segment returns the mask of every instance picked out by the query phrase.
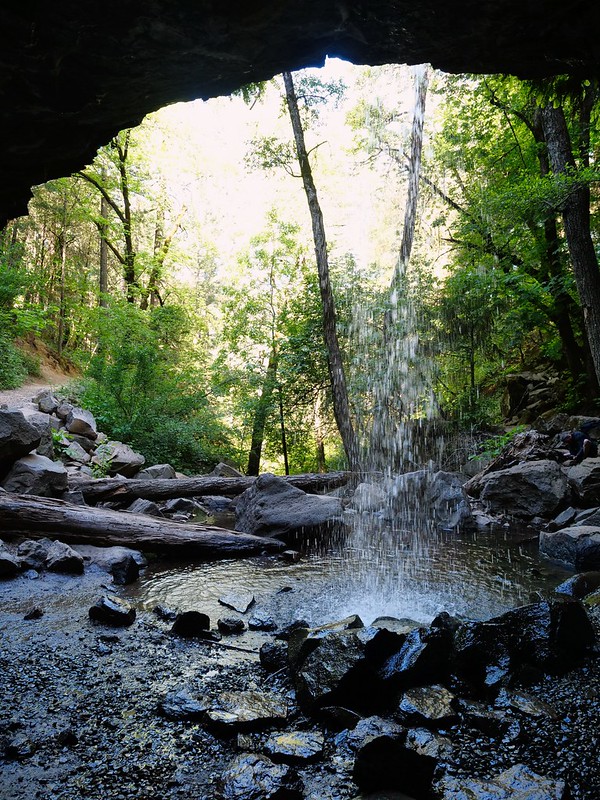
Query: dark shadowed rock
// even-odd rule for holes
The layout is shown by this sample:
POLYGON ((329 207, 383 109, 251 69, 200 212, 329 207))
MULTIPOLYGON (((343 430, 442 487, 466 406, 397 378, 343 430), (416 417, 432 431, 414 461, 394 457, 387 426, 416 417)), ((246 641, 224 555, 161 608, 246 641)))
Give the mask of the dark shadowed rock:
POLYGON ((569 469, 567 475, 569 483, 582 506, 598 506, 600 503, 600 458, 588 458, 583 460, 580 464, 573 466, 569 469))
POLYGON ((142 514, 159 517, 162 516, 162 512, 157 504, 150 500, 143 498, 137 498, 126 510, 131 513, 142 514))
POLYGON ((339 498, 308 494, 280 478, 265 472, 257 478, 253 485, 240 496, 236 504, 236 530, 243 532, 266 536, 288 536, 295 532, 310 533, 326 528, 342 515, 342 506, 339 498))
POLYGON ((25 733, 21 733, 16 735, 6 743, 5 752, 7 758, 17 760, 24 760, 33 756, 37 749, 37 743, 25 733))
POLYGON ((274 733, 269 736, 264 744, 265 753, 277 763, 299 764, 313 762, 322 756, 325 741, 323 733, 319 731, 296 731, 292 730, 281 733, 274 733))
POLYGON ((63 463, 53 461, 43 455, 29 454, 15 461, 11 469, 2 482, 3 488, 8 492, 46 496, 57 496, 66 491, 68 484, 68 474, 63 463))
POLYGON ((288 667, 288 645, 286 641, 276 641, 266 642, 260 647, 259 656, 261 665, 269 672, 274 672, 288 667))
POLYGON ((59 399, 56 396, 51 390, 41 390, 34 398, 34 402, 37 403, 39 410, 44 413, 49 415, 54 413, 58 407, 60 403, 59 399))
POLYGON ((347 740, 350 748, 355 751, 355 759, 353 771, 353 778, 362 791, 371 792, 384 789, 399 789, 404 775, 404 767, 402 760, 406 731, 403 727, 390 720, 375 716, 362 719, 349 735, 347 740))
POLYGON ((19 558, 0 545, 0 579, 11 578, 15 576, 22 568, 22 563, 19 558))
POLYGON ((504 688, 499 693, 495 702, 495 707, 503 709, 510 708, 528 716, 538 718, 556 719, 559 715, 551 705, 522 690, 510 689, 504 688))
POLYGON ((210 619, 207 614, 193 610, 178 613, 171 630, 172 633, 187 638, 204 638, 210 627, 210 619))
POLYGON ((17 548, 17 554, 24 566, 32 569, 39 570, 45 566, 48 556, 48 552, 52 544, 51 540, 47 538, 37 540, 26 540, 20 543, 17 548))
POLYGON ((60 423, 55 417, 51 417, 48 413, 44 413, 24 407, 21 410, 27 421, 37 429, 40 435, 40 442, 36 448, 36 452, 51 459, 54 457, 54 449, 52 431, 57 429, 60 423))
POLYGON ((507 469, 491 472, 482 479, 480 497, 487 509, 493 513, 503 513, 530 520, 535 517, 551 518, 570 501, 570 487, 563 469, 555 461, 549 460, 522 462, 507 469))
POLYGON ((575 525, 554 532, 542 531, 540 535, 540 552, 552 560, 566 565, 578 570, 594 570, 600 568, 600 526, 575 525))
POLYGON ((219 796, 220 800, 299 800, 303 797, 302 782, 292 767, 284 764, 276 764, 265 756, 254 754, 242 754, 234 759, 226 770, 222 777, 221 788, 219 796))
POLYGON ((84 573, 84 561, 83 556, 68 545, 59 541, 54 541, 48 549, 45 566, 51 572, 80 575, 84 573))
POLYGON ((91 620, 99 623, 117 627, 129 626, 133 624, 136 618, 136 610, 126 602, 113 595, 104 595, 98 600, 96 604, 89 609, 89 616, 91 620))
POLYGON ((560 584, 555 590, 556 593, 579 599, 583 599, 587 595, 597 590, 600 586, 600 571, 578 573, 560 584))
POLYGON ((520 732, 520 727, 514 718, 507 716, 505 710, 493 708, 477 701, 462 699, 459 703, 460 714, 467 725, 479 731, 492 738, 505 738, 514 739, 520 732))
POLYGON ((224 635, 234 635, 242 633, 246 630, 246 625, 243 619, 236 617, 226 617, 224 618, 220 618, 217 622, 217 629, 224 635))
POLYGON ((20 411, 0 409, 0 475, 7 472, 12 463, 21 457, 26 455, 40 444, 41 436, 37 428, 28 422, 20 411))

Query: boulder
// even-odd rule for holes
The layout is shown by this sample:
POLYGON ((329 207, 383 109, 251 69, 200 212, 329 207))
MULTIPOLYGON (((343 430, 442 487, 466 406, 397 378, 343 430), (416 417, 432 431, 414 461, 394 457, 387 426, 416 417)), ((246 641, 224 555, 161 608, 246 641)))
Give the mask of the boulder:
POLYGON ((567 505, 570 499, 569 483, 563 469, 553 460, 546 460, 523 462, 509 468, 491 472, 482 478, 480 497, 489 511, 498 514, 506 514, 524 519, 531 519, 535 517, 552 518, 562 507, 567 505))
POLYGON ((18 545, 17 551, 17 555, 20 559, 24 567, 31 569, 38 570, 42 569, 45 565, 48 557, 49 550, 52 544, 51 540, 47 538, 37 540, 25 540, 18 545))
POLYGON ((569 483, 580 504, 586 506, 596 506, 600 504, 600 458, 588 458, 583 460, 580 464, 573 466, 569 469, 567 475, 569 483))
POLYGON ((218 619, 217 623, 217 627, 220 633, 224 635, 234 635, 242 633, 246 630, 246 626, 245 621, 237 617, 226 617, 218 619))
POLYGON ((58 429, 59 423, 56 418, 47 413, 43 413, 34 407, 32 411, 25 407, 21 410, 27 421, 37 429, 40 435, 40 442, 36 448, 37 453, 52 459, 54 456, 53 431, 58 429))
POLYGON ((144 456, 136 452, 129 446, 121 442, 114 441, 110 441, 102 444, 98 447, 92 460, 92 464, 107 470, 112 475, 121 475, 125 477, 132 477, 136 475, 145 462, 144 456))
POLYGON ((91 457, 89 453, 83 448, 79 442, 75 441, 68 441, 65 436, 63 447, 60 453, 61 460, 65 462, 73 462, 84 465, 90 463, 91 457))
POLYGON ((74 408, 74 405, 68 401, 62 399, 54 412, 59 419, 65 422, 70 414, 74 408))
POLYGON ((81 555, 68 545, 57 540, 52 542, 47 552, 45 566, 51 572, 80 575, 84 573, 84 559, 81 555))
POLYGON ((223 462, 217 464, 209 475, 217 477, 226 477, 231 478, 240 477, 244 477, 242 473, 234 467, 223 462))
POLYGON ((176 479, 176 470, 169 464, 161 464, 159 465, 154 465, 144 468, 135 476, 140 479, 176 479))
POLYGON ((253 485, 240 496, 236 504, 236 522, 235 529, 242 532, 265 536, 289 536, 295 533, 310 534, 327 528, 342 516, 342 506, 339 498, 308 494, 284 480, 266 472, 257 478, 253 485))
POLYGON ((131 513, 139 514, 143 514, 160 517, 163 516, 162 511, 156 503, 148 499, 142 498, 137 498, 126 510, 131 513))
POLYGON ((38 405, 39 411, 49 415, 53 414, 60 405, 60 401, 52 391, 47 389, 39 392, 34 398, 34 402, 38 405))
POLYGON ((68 488, 68 474, 62 462, 55 462, 44 456, 35 454, 29 454, 15 461, 11 469, 2 481, 2 486, 6 491, 21 494, 29 494, 43 496, 59 496, 68 488))
POLYGON ((371 512, 383 509, 387 502, 388 496, 384 488, 378 484, 366 483, 359 483, 356 488, 348 507, 359 512, 371 512))
POLYGON ((242 691, 240 692, 224 692, 215 700, 211 701, 206 716, 208 721, 219 728, 230 731, 259 730, 275 725, 281 725, 286 723, 288 714, 287 704, 285 698, 277 694, 254 691, 242 691))
POLYGON ((206 633, 210 630, 210 619, 208 615, 202 612, 192 610, 178 613, 171 630, 172 633, 186 638, 205 638, 206 633))
POLYGON ((424 518, 418 522, 437 530, 467 530, 475 527, 468 497, 463 487, 464 478, 458 474, 442 471, 433 473, 428 470, 421 470, 397 476, 384 483, 390 498, 388 506, 389 512, 395 520, 399 518, 409 524, 413 521, 416 507, 424 518))
POLYGON ((136 617, 136 610, 123 600, 113 595, 104 595, 98 600, 96 604, 89 609, 89 616, 91 620, 99 623, 117 627, 123 627, 132 625, 135 621, 136 617))
POLYGON ((600 526, 575 525, 554 532, 546 531, 541 531, 539 546, 540 552, 548 558, 577 570, 593 570, 600 569, 600 526))
POLYGON ((71 433, 82 435, 90 439, 95 440, 97 436, 97 428, 95 419, 91 412, 81 408, 73 406, 67 414, 65 421, 65 428, 71 433))
POLYGON ((83 557, 85 562, 94 565, 111 574, 115 585, 128 585, 139 578, 140 566, 145 564, 145 558, 140 552, 129 548, 119 546, 103 547, 92 545, 75 545, 74 549, 83 557))
POLYGON ((223 774, 221 779, 220 800, 300 800, 304 796, 302 782, 297 774, 291 766, 283 764, 276 764, 264 755, 246 753, 238 756, 233 760, 223 774))
POLYGON ((402 695, 398 708, 398 715, 402 722, 411 725, 423 725, 427 727, 433 727, 451 724, 457 720, 457 713, 454 707, 456 700, 455 696, 444 687, 440 685, 417 687, 408 690, 402 695))
POLYGON ((325 741, 323 733, 319 731, 298 731, 293 730, 282 733, 273 733, 267 739, 264 746, 265 753, 275 762, 301 765, 317 760, 322 756, 325 741))
POLYGON ((206 699, 187 689, 181 689, 168 692, 158 705, 158 709, 161 714, 169 719, 193 721, 201 720, 210 706, 210 704, 206 699))
POLYGON ((22 566, 21 560, 0 544, 0 579, 11 578, 13 577, 21 570, 22 566))
POLYGON ((0 409, 0 474, 6 473, 15 460, 28 454, 40 444, 41 436, 38 428, 26 420, 25 416, 17 410, 0 409))
POLYGON ((566 580, 554 589, 557 594, 565 595, 577 599, 582 599, 591 593, 597 591, 600 587, 600 571, 592 571, 590 572, 583 572, 575 575, 566 580))

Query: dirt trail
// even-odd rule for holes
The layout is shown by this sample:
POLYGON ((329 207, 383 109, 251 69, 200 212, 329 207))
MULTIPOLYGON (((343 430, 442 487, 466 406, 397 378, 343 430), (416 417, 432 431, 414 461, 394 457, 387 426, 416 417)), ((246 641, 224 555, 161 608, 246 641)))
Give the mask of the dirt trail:
POLYGON ((40 370, 41 375, 27 382, 20 387, 8 390, 0 390, 0 406, 6 404, 10 408, 15 407, 19 407, 31 401, 34 396, 39 392, 45 389, 56 389, 67 384, 74 377, 58 371, 47 365, 43 365, 40 370))

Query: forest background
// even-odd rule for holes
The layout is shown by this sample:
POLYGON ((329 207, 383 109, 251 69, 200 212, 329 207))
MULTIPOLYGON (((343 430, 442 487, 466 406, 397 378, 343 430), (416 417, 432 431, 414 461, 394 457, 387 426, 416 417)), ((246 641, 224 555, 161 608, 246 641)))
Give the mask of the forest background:
MULTIPOLYGON (((82 377, 68 388, 110 437, 129 443, 153 463, 168 463, 191 474, 208 471, 217 461, 227 461, 245 471, 308 472, 347 465, 324 329, 323 282, 315 264, 315 242, 282 77, 233 97, 173 105, 148 116, 138 128, 118 133, 81 172, 35 188, 27 216, 8 223, 0 238, 0 387, 16 386, 37 367, 21 345, 35 335, 80 367, 82 377)), ((591 408, 599 396, 592 339, 582 311, 581 260, 569 226, 569 211, 586 225, 598 291, 597 136, 598 86, 558 79, 534 86, 508 77, 453 76, 400 66, 365 68, 330 60, 324 68, 293 75, 308 155, 328 239, 326 248, 350 417, 361 451, 372 450, 376 437, 398 438, 401 426, 443 424, 446 431, 490 431, 502 421, 501 399, 508 373, 550 370, 560 378, 555 410, 591 408), (562 165, 549 138, 557 121, 564 122, 562 165)), ((413 461, 418 457, 404 447, 400 453, 384 448, 383 460, 413 461)))

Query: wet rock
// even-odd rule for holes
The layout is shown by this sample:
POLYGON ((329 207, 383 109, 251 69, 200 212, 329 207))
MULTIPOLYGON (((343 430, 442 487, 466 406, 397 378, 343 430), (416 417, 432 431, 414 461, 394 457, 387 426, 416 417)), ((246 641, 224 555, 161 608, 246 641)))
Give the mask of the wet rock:
POLYGON ((439 682, 446 676, 448 669, 450 634, 431 627, 429 629, 417 628, 410 631, 405 637, 398 636, 403 642, 396 652, 384 661, 380 669, 379 674, 382 680, 393 687, 402 688, 414 685, 439 682))
POLYGON ((236 505, 236 530, 263 536, 288 536, 295 532, 302 532, 304 536, 327 527, 343 514, 340 499, 328 496, 308 494, 281 478, 265 472, 257 478, 253 485, 238 498, 236 505))
POLYGON ((512 516, 528 519, 538 516, 546 518, 551 517, 570 500, 570 487, 563 469, 553 460, 540 460, 520 463, 510 468, 491 472, 482 479, 480 498, 491 513, 507 513, 512 516))
POLYGON ((289 549, 281 552, 281 558, 289 563, 297 563, 301 560, 302 556, 300 552, 296 550, 289 549))
POLYGON ((52 544, 50 539, 44 538, 39 540, 26 540, 19 544, 17 550, 17 554, 23 565, 35 570, 40 570, 46 563, 48 556, 48 552, 52 544))
POLYGON ((137 580, 140 572, 140 567, 146 563, 143 555, 138 551, 121 546, 101 547, 90 545, 77 545, 73 548, 83 557, 86 562, 96 566, 112 575, 114 584, 119 585, 127 585, 137 580))
POLYGON ((249 630, 271 632, 277 630, 277 624, 268 612, 260 610, 256 610, 248 621, 249 630))
POLYGON ((440 471, 433 473, 428 470, 420 470, 398 476, 384 484, 390 498, 388 514, 391 518, 406 515, 406 497, 417 499, 419 503, 428 508, 430 519, 435 528, 441 530, 469 530, 475 526, 468 497, 464 487, 464 477, 455 473, 440 471))
POLYGON ((26 613, 23 618, 26 621, 31 621, 39 619, 43 617, 44 613, 43 607, 36 606, 26 613))
POLYGON ((143 468, 136 476, 137 479, 176 479, 176 470, 169 464, 161 464, 159 465, 153 465, 143 468))
POLYGON ((454 708, 456 699, 454 695, 442 686, 438 685, 418 687, 408 690, 403 694, 398 707, 398 713, 402 722, 413 725, 438 726, 446 724, 452 724, 457 718, 457 713, 454 708))
POLYGON ((554 591, 558 594, 562 594, 577 599, 581 599, 600 588, 600 571, 593 571, 576 574, 559 585, 554 591))
POLYGON ((336 731, 353 730, 363 718, 360 714, 350 709, 339 706, 325 706, 319 710, 319 718, 327 728, 336 731))
POLYGON ((11 578, 17 575, 22 567, 22 561, 5 548, 0 545, 0 579, 11 578))
POLYGON ((44 456, 36 454, 29 454, 15 461, 10 470, 2 482, 2 487, 9 492, 47 496, 54 496, 61 495, 68 487, 68 474, 63 463, 53 461, 44 456))
POLYGON ((361 483, 357 485, 348 507, 361 513, 377 511, 382 509, 386 504, 388 496, 387 492, 379 485, 370 483, 361 483))
POLYGON ((462 678, 479 687, 490 687, 502 681, 510 672, 509 631, 503 621, 497 618, 484 622, 466 622, 460 625, 454 634, 453 645, 453 671, 462 678))
POLYGON ((505 738, 510 741, 520 734, 520 727, 517 721, 506 715, 505 711, 491 707, 475 701, 462 699, 459 703, 460 712, 466 724, 492 738, 505 738))
POLYGON ((84 570, 84 560, 81 555, 68 545, 57 540, 52 542, 48 550, 45 565, 50 572, 78 575, 83 574, 84 570))
POLYGON ((97 438, 97 428, 95 419, 91 412, 81 408, 74 406, 68 413, 65 420, 65 427, 69 432, 81 435, 93 440, 97 438))
POLYGON ((171 630, 172 633, 187 638, 203 638, 204 634, 210 629, 210 619, 208 615, 202 612, 192 610, 178 613, 171 630))
POLYGON ((286 723, 288 713, 286 699, 274 693, 263 693, 255 691, 247 691, 243 692, 224 692, 213 702, 207 712, 207 719, 217 727, 235 730, 258 730, 274 725, 286 723))
POLYGON ((299 764, 312 762, 319 759, 323 755, 324 741, 324 735, 319 731, 293 731, 271 734, 265 742, 265 753, 277 763, 299 764))
POLYGON ((576 509, 570 506, 559 514, 552 520, 548 524, 547 529, 550 531, 555 531, 571 525, 576 519, 578 513, 576 509))
POLYGON ((155 614, 164 621, 174 622, 177 617, 178 612, 162 605, 158 605, 154 607, 153 612, 155 614))
POLYGON ((246 625, 243 619, 235 617, 226 617, 224 618, 220 618, 217 622, 217 629, 224 635, 234 635, 242 633, 246 630, 246 625))
POLYGON ((436 783, 434 790, 434 797, 438 800, 461 800, 465 798, 472 800, 537 800, 567 800, 565 783, 561 781, 555 781, 536 774, 523 765, 517 764, 499 775, 495 779, 488 781, 462 776, 446 776, 436 783))
POLYGON ((204 698, 186 689, 179 690, 170 692, 159 702, 158 707, 159 712, 164 716, 170 719, 177 720, 201 720, 210 706, 210 703, 204 698))
POLYGON ((414 630, 421 627, 418 622, 405 618, 400 619, 393 617, 382 616, 377 618, 371 623, 370 627, 382 628, 391 632, 404 636, 406 636, 414 630))
POLYGON ((496 708, 509 708, 531 717, 538 718, 557 719, 558 715, 554 708, 549 704, 522 690, 508 689, 502 689, 499 693, 495 703, 496 708))
POLYGON ((247 612, 255 603, 255 599, 253 594, 249 592, 237 592, 219 597, 218 602, 222 605, 232 609, 242 614, 247 612))
POLYGON ((600 527, 583 525, 576 525, 553 532, 543 530, 540 535, 540 552, 554 561, 560 562, 577 570, 595 570, 600 568, 600 527))
POLYGON ((96 604, 89 609, 89 616, 91 620, 103 624, 119 627, 132 625, 136 618, 136 610, 123 600, 113 595, 104 595, 98 600, 96 604))
POLYGON ((273 641, 271 642, 265 642, 260 648, 259 654, 260 662, 264 669, 270 672, 275 672, 284 669, 288 666, 288 646, 286 641, 273 641))
POLYGON ((37 428, 28 422, 20 411, 14 410, 0 409, 0 475, 7 472, 14 461, 27 454, 39 445, 41 437, 37 428))
POLYGON ((292 767, 284 764, 276 764, 265 756, 254 754, 242 754, 233 760, 223 775, 219 796, 220 800, 300 800, 303 796, 303 789, 301 780, 292 767))
POLYGON ((350 734, 347 740, 349 747, 355 751, 355 758, 353 770, 353 778, 362 791, 371 792, 384 789, 400 789, 404 774, 402 758, 405 753, 406 730, 395 722, 379 717, 370 717, 362 720, 350 734))
POLYGON ((143 498, 138 498, 125 510, 131 513, 138 514, 144 514, 152 516, 160 517, 162 516, 162 512, 157 504, 150 500, 143 498))
POLYGON ((9 759, 20 760, 24 760, 33 756, 37 749, 37 744, 28 735, 21 733, 10 739, 6 745, 5 750, 6 755, 9 759))

